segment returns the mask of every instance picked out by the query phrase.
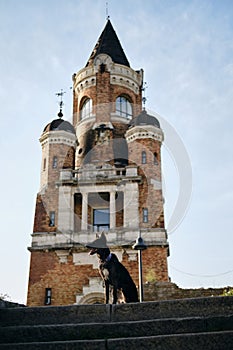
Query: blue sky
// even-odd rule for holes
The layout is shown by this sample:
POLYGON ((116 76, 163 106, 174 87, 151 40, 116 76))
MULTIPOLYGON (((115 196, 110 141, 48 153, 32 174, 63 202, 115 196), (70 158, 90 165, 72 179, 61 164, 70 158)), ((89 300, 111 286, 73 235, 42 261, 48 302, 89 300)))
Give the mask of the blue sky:
MULTIPOLYGON (((146 93, 148 110, 156 112, 175 130, 189 156, 192 173, 192 195, 185 216, 175 230, 169 224, 179 192, 179 167, 173 162, 174 154, 166 150, 166 133, 163 154, 164 188, 166 216, 170 244, 169 273, 171 280, 181 287, 213 287, 233 285, 233 257, 232 252, 233 234, 232 230, 233 170, 232 132, 233 126, 233 2, 225 0, 220 1, 126 0, 119 7, 119 1, 109 1, 109 15, 132 68, 137 69, 143 68, 148 86, 146 93)), ((0 0, 0 72, 1 134, 0 140, 1 154, 1 198, 0 293, 9 294, 12 300, 25 303, 29 266, 29 253, 26 247, 30 245, 33 222, 35 201, 39 186, 41 152, 38 140, 45 125, 57 116, 58 102, 55 95, 61 88, 65 90, 65 118, 71 120, 72 95, 69 89, 72 84, 72 75, 84 66, 105 24, 105 0, 32 1, 0 0)))

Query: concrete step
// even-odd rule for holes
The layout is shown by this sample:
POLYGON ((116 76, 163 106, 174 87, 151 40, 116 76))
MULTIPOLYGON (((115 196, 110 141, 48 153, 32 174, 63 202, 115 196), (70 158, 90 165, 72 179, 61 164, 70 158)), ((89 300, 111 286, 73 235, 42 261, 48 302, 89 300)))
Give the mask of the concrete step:
POLYGON ((114 323, 76 324, 58 325, 24 326, 9 326, 0 328, 0 343, 18 343, 23 342, 25 343, 36 342, 34 343, 43 342, 81 340, 106 339, 133 337, 141 337, 176 334, 225 331, 233 331, 233 315, 229 316, 220 316, 188 318, 135 321, 120 322, 114 323))
POLYGON ((0 308, 0 326, 13 325, 30 325, 83 323, 132 321, 180 317, 193 317, 206 316, 229 315, 233 314, 233 297, 213 297, 207 298, 184 299, 164 301, 111 305, 81 305, 41 307, 19 308, 0 308))
POLYGON ((5 309, 0 309, 0 325, 35 325, 58 324, 81 323, 110 322, 110 311, 111 305, 98 304, 96 305, 81 305, 59 306, 30 307, 5 309))
POLYGON ((37 349, 55 350, 64 349, 68 350, 75 349, 121 350, 135 348, 139 349, 190 350, 233 350, 233 297, 214 297, 212 298, 202 298, 126 304, 112 305, 76 305, 56 307, 12 308, 0 308, 0 349, 20 350, 37 349))
POLYGON ((214 350, 233 350, 233 331, 229 332, 202 333, 192 334, 194 333, 187 334, 167 335, 163 336, 143 337, 136 338, 118 339, 108 340, 106 349, 111 350, 127 350, 131 349, 150 350, 214 350))
POLYGON ((65 341, 55 342, 57 341, 51 342, 32 343, 6 344, 0 344, 0 350, 54 350, 104 350, 108 349, 107 345, 105 340, 82 341, 80 341, 82 340, 78 341, 71 341, 67 342, 65 341))
POLYGON ((128 350, 133 348, 143 350, 154 350, 205 350, 232 350, 233 346, 233 331, 226 332, 202 333, 196 333, 169 335, 162 336, 142 337, 126 338, 102 340, 84 341, 54 342, 48 342, 20 344, 0 344, 0 350, 78 350, 128 350))
POLYGON ((210 297, 208 298, 182 299, 164 301, 154 302, 148 302, 136 304, 119 304, 114 306, 111 311, 111 321, 117 322, 121 321, 157 319, 165 318, 188 317, 196 317, 205 316, 203 317, 222 315, 233 315, 233 297, 210 297))

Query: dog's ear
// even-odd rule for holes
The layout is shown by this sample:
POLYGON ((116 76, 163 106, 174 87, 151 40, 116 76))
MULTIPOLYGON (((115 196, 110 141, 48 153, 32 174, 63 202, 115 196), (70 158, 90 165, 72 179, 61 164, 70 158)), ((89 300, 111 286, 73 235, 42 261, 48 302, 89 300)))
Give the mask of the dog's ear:
POLYGON ((99 239, 100 237, 96 232, 96 239, 99 239))

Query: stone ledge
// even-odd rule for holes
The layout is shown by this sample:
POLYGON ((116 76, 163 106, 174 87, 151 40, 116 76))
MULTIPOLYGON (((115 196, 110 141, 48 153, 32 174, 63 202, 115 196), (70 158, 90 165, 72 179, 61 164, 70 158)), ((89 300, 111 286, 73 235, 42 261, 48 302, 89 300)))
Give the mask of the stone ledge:
POLYGON ((0 299, 0 308, 12 308, 21 307, 25 307, 25 305, 24 304, 20 304, 8 301, 7 301, 0 299))
POLYGON ((232 287, 212 288, 193 288, 185 289, 178 287, 175 283, 169 282, 148 282, 144 284, 144 301, 162 300, 166 300, 190 298, 210 297, 217 296, 221 296, 226 289, 230 289, 232 287))
MULTIPOLYGON (((88 231, 83 230, 79 232, 67 231, 64 230, 63 232, 57 232, 49 233, 43 232, 33 233, 32 238, 32 247, 28 250, 34 250, 55 249, 60 248, 69 249, 73 247, 84 247, 89 242, 93 240, 93 235, 95 235, 92 231, 88 231)), ((121 247, 123 248, 132 246, 139 234, 139 229, 131 227, 123 229, 112 229, 106 234, 109 247, 112 249, 117 247, 121 247)), ((148 246, 168 246, 166 230, 154 228, 155 229, 142 229, 141 233, 146 245, 148 246)))

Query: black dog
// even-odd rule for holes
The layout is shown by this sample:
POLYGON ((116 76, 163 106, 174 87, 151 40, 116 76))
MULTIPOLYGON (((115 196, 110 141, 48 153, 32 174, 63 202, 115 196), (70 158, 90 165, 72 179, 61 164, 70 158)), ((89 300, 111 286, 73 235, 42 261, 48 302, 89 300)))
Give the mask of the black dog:
POLYGON ((91 249, 89 255, 97 254, 100 260, 99 271, 101 276, 104 281, 105 287, 105 301, 107 305, 109 302, 109 287, 112 286, 113 288, 113 304, 116 304, 118 299, 118 291, 122 291, 126 303, 134 302, 138 302, 138 296, 136 287, 129 273, 125 267, 120 263, 116 255, 110 252, 110 250, 107 246, 106 238, 103 232, 101 236, 91 243, 87 244, 86 247, 91 249))

